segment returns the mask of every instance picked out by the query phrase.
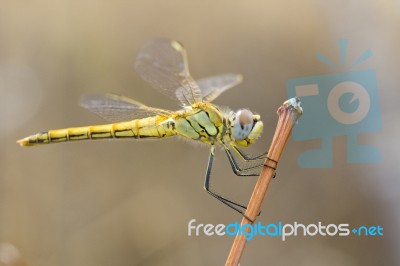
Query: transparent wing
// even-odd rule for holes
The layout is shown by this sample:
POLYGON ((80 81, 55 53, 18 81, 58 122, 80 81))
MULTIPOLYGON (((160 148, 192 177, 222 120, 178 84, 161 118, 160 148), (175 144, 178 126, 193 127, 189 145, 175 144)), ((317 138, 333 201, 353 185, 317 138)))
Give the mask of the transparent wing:
POLYGON ((142 78, 156 89, 174 100, 178 99, 179 103, 184 106, 194 104, 192 103, 201 102, 202 98, 200 88, 191 76, 189 72, 187 57, 185 49, 179 42, 163 38, 157 38, 146 43, 140 51, 135 62, 135 68, 142 78))
POLYGON ((221 94, 225 91, 241 83, 243 79, 242 75, 238 74, 224 74, 222 75, 214 76, 201 79, 197 81, 202 93, 203 97, 203 101, 210 102, 217 98, 221 94))
POLYGON ((157 115, 169 115, 173 112, 167 110, 150 107, 144 104, 124 96, 109 94, 102 95, 96 94, 90 94, 82 97, 80 101, 80 105, 85 108, 98 115, 108 121, 113 122, 118 122, 127 121, 135 119, 140 118, 157 115))

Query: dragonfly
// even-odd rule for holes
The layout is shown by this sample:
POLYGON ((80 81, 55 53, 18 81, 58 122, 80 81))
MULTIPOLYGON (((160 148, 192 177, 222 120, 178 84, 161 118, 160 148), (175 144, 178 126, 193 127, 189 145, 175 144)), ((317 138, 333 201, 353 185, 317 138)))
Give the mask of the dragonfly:
POLYGON ((238 74, 224 74, 205 78, 195 81, 189 72, 187 53, 182 44, 177 41, 164 38, 157 38, 147 42, 138 53, 134 66, 137 73, 149 84, 163 94, 176 101, 181 107, 177 112, 148 106, 140 102, 127 97, 113 94, 100 95, 96 94, 84 96, 79 103, 85 108, 112 123, 108 124, 50 130, 32 135, 17 141, 22 146, 33 146, 71 141, 110 139, 160 139, 175 136, 207 144, 210 148, 210 153, 204 183, 205 190, 212 196, 243 215, 247 206, 235 202, 219 194, 212 190, 210 184, 216 146, 222 147, 226 154, 234 173, 239 176, 257 176, 262 164, 261 160, 266 158, 266 153, 256 156, 249 156, 241 149, 249 146, 255 142, 262 132, 263 124, 259 114, 254 113, 247 109, 241 109, 235 112, 226 107, 221 107, 212 103, 220 94, 242 82, 242 76, 238 74))

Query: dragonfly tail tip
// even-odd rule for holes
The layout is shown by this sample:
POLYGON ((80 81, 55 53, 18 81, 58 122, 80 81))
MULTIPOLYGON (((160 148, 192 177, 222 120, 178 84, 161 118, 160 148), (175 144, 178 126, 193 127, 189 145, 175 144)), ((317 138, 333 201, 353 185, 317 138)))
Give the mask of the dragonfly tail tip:
POLYGON ((16 143, 18 144, 22 147, 31 146, 27 138, 25 138, 23 139, 17 140, 16 143))

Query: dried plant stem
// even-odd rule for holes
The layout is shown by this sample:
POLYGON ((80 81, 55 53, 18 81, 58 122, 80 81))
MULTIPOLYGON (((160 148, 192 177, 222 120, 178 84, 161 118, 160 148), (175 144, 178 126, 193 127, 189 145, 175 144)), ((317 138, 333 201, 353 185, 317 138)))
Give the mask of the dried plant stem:
MULTIPOLYGON (((300 102, 298 98, 292 98, 282 104, 277 111, 278 117, 278 122, 268 153, 268 157, 265 161, 261 172, 252 194, 246 211, 245 216, 242 220, 241 225, 242 227, 247 224, 253 224, 255 221, 259 212, 266 193, 270 182, 274 175, 276 170, 277 164, 280 158, 285 145, 295 123, 302 113, 302 109, 300 106, 300 102)), ((235 238, 225 265, 238 265, 244 250, 246 242, 246 237, 244 234, 238 235, 235 238)))

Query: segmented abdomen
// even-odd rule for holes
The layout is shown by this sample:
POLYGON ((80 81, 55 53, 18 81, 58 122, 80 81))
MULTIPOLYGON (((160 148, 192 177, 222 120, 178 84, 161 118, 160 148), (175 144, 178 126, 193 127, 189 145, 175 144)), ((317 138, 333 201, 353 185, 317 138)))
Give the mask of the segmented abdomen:
POLYGON ((92 126, 67 128, 66 129, 50 130, 46 132, 38 133, 27 137, 18 141, 21 146, 30 146, 44 144, 63 142, 70 141, 103 139, 136 138, 134 139, 155 138, 160 138, 175 135, 174 125, 173 121, 169 121, 167 116, 155 116, 147 118, 139 119, 126 122, 92 126))

